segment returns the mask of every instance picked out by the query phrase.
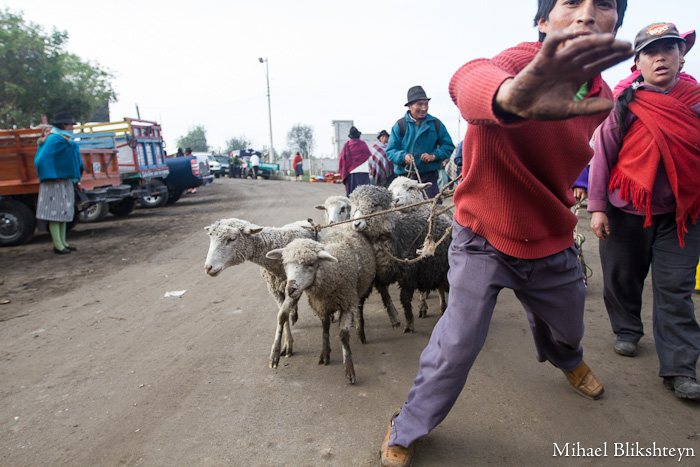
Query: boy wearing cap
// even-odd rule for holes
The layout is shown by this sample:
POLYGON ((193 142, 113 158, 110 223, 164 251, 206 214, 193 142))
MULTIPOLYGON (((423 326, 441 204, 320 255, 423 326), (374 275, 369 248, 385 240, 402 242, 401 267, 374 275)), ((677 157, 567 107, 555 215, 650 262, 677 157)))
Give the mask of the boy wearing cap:
POLYGON ((398 176, 409 176, 415 179, 419 176, 422 182, 432 182, 431 186, 425 190, 430 199, 438 194, 438 172, 442 167, 442 161, 448 160, 454 150, 454 145, 445 127, 440 120, 428 114, 429 99, 421 86, 415 86, 408 89, 406 106, 408 110, 404 116, 396 122, 392 128, 386 151, 387 157, 394 166, 394 173, 398 176), (410 168, 415 162, 415 169, 410 168))
POLYGON ((591 158, 590 137, 612 107, 612 92, 602 80, 599 72, 632 56, 631 45, 613 38, 623 19, 627 1, 569 0, 540 0, 535 22, 543 42, 523 43, 494 57, 466 63, 452 78, 449 89, 452 98, 469 124, 463 150, 463 180, 454 194, 455 212, 449 259, 450 296, 448 308, 435 327, 421 358, 417 377, 400 412, 394 415, 380 452, 382 466, 406 466, 411 464, 415 440, 426 435, 447 416, 466 382, 467 376, 485 341, 498 293, 504 288, 512 289, 525 308, 533 335, 539 361, 548 361, 563 371, 575 392, 593 400, 602 396, 603 386, 583 361, 582 340, 585 285, 572 235, 577 219, 569 209, 575 204, 571 187, 591 158))
POLYGON ((700 187, 696 179, 700 169, 700 86, 678 77, 685 40, 672 23, 654 23, 642 29, 635 38, 635 64, 640 76, 619 95, 614 111, 601 126, 595 146, 595 154, 591 167, 588 210, 592 212, 591 227, 600 240, 600 254, 604 284, 604 301, 616 339, 613 345, 615 352, 626 357, 636 357, 639 342, 644 333, 641 314, 643 284, 651 267, 653 291, 653 331, 663 384, 681 398, 700 400, 700 386, 696 380, 696 366, 700 351, 700 327, 696 320, 692 295, 695 285, 693 274, 700 256, 700 224, 696 224, 700 211, 700 187))

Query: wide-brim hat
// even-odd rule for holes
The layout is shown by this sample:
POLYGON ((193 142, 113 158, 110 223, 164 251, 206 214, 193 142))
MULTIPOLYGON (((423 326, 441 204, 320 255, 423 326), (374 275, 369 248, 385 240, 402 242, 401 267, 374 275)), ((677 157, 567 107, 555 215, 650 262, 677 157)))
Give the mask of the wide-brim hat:
POLYGON ((60 124, 75 124, 77 123, 69 112, 59 112, 54 115, 54 120, 52 123, 53 126, 56 126, 60 124))
MULTIPOLYGON (((695 43, 696 39, 696 30, 690 30, 690 31, 680 34, 680 37, 685 40, 686 48, 685 55, 691 50, 695 43)), ((637 70, 636 64, 633 64, 631 68, 633 72, 637 70)))
POLYGON ((430 100, 421 86, 413 86, 408 90, 407 97, 407 102, 404 106, 408 106, 414 102, 420 100, 430 100))
POLYGON ((388 132, 385 130, 380 130, 382 131, 378 134, 377 139, 382 138, 380 137, 385 136, 389 137, 390 136, 388 132))

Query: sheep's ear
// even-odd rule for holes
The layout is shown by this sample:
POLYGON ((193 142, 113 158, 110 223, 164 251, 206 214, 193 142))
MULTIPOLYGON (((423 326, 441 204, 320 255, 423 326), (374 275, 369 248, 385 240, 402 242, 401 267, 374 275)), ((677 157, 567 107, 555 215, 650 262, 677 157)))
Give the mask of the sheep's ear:
POLYGON ((319 259, 324 260, 326 260, 334 262, 338 262, 338 260, 326 251, 325 250, 321 250, 318 254, 319 259))
POLYGON ((315 208, 319 210, 326 210, 326 207, 323 205, 316 205, 315 208))
POLYGON ((283 249, 276 249, 269 251, 266 255, 267 258, 275 260, 283 258, 282 257, 282 255, 283 249))
POLYGON ((419 183, 417 184, 417 188, 420 190, 426 189, 431 186, 432 186, 432 183, 430 182, 427 182, 423 183, 419 183))
POLYGON ((257 227, 247 227, 244 231, 245 234, 249 235, 258 233, 262 231, 263 229, 263 227, 259 227, 255 226, 257 227))
POLYGON ((205 228, 204 226, 204 230, 207 232, 210 232, 211 228, 210 226, 206 226, 205 228))

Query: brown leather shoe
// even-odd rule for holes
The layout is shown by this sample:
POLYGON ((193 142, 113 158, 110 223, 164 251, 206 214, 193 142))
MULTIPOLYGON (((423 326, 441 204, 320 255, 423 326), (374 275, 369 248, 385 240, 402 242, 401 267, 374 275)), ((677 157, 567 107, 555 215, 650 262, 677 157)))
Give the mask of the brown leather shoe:
POLYGON ((391 433, 391 426, 393 426, 393 420, 399 414, 400 410, 398 410, 392 417, 387 434, 383 442, 380 452, 381 466, 386 467, 409 467, 412 462, 414 453, 415 443, 413 443, 407 448, 399 445, 393 446, 388 445, 391 433))
POLYGON ((602 395, 604 391, 603 386, 583 360, 581 365, 573 371, 563 371, 572 386, 580 395, 593 400, 599 399, 602 395))

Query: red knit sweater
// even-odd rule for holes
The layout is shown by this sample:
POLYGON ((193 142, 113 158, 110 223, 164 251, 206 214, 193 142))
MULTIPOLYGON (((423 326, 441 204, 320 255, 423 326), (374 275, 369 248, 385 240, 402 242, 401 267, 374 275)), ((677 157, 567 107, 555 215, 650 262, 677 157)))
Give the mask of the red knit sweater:
MULTIPOLYGON (((491 59, 479 59, 468 63, 458 70, 450 82, 449 90, 452 98, 469 124, 463 147, 463 182, 459 184, 454 197, 457 222, 470 228, 504 254, 525 259, 542 258, 562 251, 573 244, 573 230, 578 220, 569 208, 575 203, 571 187, 593 156, 589 141, 596 127, 607 117, 606 113, 560 121, 504 120, 494 115, 492 102, 503 81, 516 75, 535 57, 542 45, 538 43, 521 43, 491 59)), ((599 75, 591 81, 588 97, 602 97, 612 99, 612 93, 599 75)))

